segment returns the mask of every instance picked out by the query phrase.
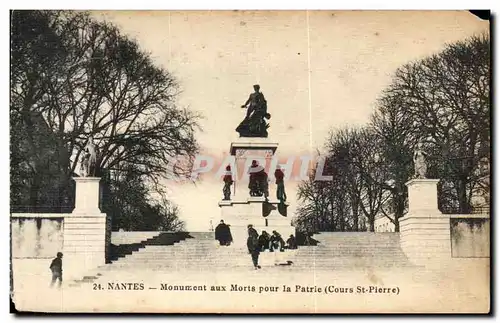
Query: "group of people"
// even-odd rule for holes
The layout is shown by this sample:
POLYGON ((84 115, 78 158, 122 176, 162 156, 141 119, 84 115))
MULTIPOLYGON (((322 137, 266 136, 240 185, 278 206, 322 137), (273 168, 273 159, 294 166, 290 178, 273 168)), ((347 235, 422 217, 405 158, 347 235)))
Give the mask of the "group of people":
POLYGON ((290 235, 286 242, 284 241, 282 237, 277 231, 273 230, 271 235, 265 231, 262 232, 258 239, 261 252, 262 251, 268 250, 273 253, 276 250, 283 251, 286 249, 297 249, 297 243, 295 238, 293 234, 290 235))
MULTIPOLYGON (((287 249, 298 249, 298 246, 296 238, 292 233, 285 242, 280 233, 273 229, 272 234, 270 234, 263 230, 261 234, 259 235, 256 229, 250 223, 247 227, 248 231, 247 246, 248 251, 251 255, 255 269, 259 269, 261 268, 258 263, 260 252, 265 252, 267 249, 270 253, 276 251, 283 252, 287 249)), ((221 246, 229 246, 233 241, 230 226, 221 220, 215 229, 215 239, 218 240, 221 246)))
POLYGON ((297 243, 295 238, 293 234, 288 238, 286 244, 281 236, 277 231, 273 230, 270 236, 266 231, 262 231, 260 236, 255 228, 250 224, 248 226, 248 231, 247 246, 248 250, 251 255, 253 264, 256 270, 262 268, 258 263, 258 259, 261 251, 262 252, 268 249, 271 253, 278 249, 281 253, 286 249, 297 249, 297 243))

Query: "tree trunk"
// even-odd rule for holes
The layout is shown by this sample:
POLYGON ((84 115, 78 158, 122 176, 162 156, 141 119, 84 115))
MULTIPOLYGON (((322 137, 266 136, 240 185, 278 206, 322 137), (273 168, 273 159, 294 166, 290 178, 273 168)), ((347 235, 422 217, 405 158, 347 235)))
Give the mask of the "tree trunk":
POLYGON ((36 208, 38 205, 38 197, 40 189, 40 182, 41 182, 38 174, 33 174, 33 179, 32 183, 30 187, 29 199, 29 203, 28 204, 29 208, 28 212, 36 212, 36 208))
POLYGON ((371 216, 368 218, 369 222, 369 231, 371 232, 375 232, 374 224, 375 216, 371 216))
POLYGON ((358 204, 354 201, 352 201, 353 218, 353 224, 354 226, 353 231, 359 231, 359 219, 358 208, 358 204))
POLYGON ((395 232, 399 232, 400 231, 399 218, 404 216, 403 215, 405 203, 405 198, 403 194, 399 194, 399 192, 395 192, 397 193, 392 196, 395 198, 395 205, 394 220, 395 232))
POLYGON ((459 209, 459 213, 462 214, 466 214, 470 213, 470 206, 467 200, 466 180, 462 179, 460 179, 458 183, 458 189, 459 209))
POLYGON ((395 220, 394 222, 395 230, 393 231, 397 232, 400 232, 400 229, 399 218, 396 214, 395 216, 395 220))

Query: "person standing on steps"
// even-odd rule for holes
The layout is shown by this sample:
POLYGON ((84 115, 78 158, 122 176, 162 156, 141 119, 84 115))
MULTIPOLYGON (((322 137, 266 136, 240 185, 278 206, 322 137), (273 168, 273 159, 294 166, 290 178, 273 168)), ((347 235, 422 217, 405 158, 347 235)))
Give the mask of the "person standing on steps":
POLYGON ((61 252, 57 252, 57 257, 53 259, 49 268, 51 269, 52 274, 52 278, 50 286, 52 288, 55 283, 57 279, 58 281, 58 286, 60 289, 62 282, 62 259, 63 255, 61 252))
POLYGON ((255 269, 260 269, 261 267, 262 266, 258 265, 258 260, 260 252, 259 240, 259 236, 256 230, 250 225, 248 229, 248 233, 247 246, 248 250, 251 255, 252 261, 255 269))
POLYGON ((249 236, 251 231, 252 233, 252 235, 256 235, 259 236, 257 231, 254 229, 252 224, 249 224, 247 227, 249 234, 249 236))
POLYGON ((215 239, 218 240, 221 246, 229 246, 232 241, 232 237, 229 226, 225 224, 223 220, 222 219, 215 229, 215 239))

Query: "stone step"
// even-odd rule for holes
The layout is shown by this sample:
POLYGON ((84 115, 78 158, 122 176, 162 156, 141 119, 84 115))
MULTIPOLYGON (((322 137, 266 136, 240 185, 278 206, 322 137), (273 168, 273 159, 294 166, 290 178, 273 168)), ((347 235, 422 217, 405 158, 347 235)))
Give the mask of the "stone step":
MULTIPOLYGON (((153 256, 156 255, 170 255, 175 254, 179 255, 186 254, 212 253, 221 254, 235 254, 246 253, 248 252, 246 248, 221 248, 202 247, 198 248, 190 248, 186 249, 180 248, 169 248, 154 250, 140 249, 132 254, 141 254, 153 256)), ((309 250, 301 249, 297 249, 293 250, 285 249, 284 253, 292 253, 302 255, 311 255, 309 254, 325 255, 335 253, 352 253, 361 252, 377 254, 390 254, 403 252, 401 248, 383 248, 376 249, 354 248, 326 248, 322 249, 309 250)), ((265 251, 261 251, 261 253, 273 253, 266 249, 265 251)))
POLYGON ((400 242, 400 240, 398 239, 386 239, 353 239, 317 239, 318 243, 318 245, 325 244, 361 244, 365 245, 374 244, 396 244, 400 242))
MULTIPOLYGON (((115 263, 113 265, 134 264, 178 264, 182 263, 197 264, 230 264, 234 263, 247 262, 250 257, 249 255, 248 257, 220 259, 205 260, 195 259, 181 259, 175 260, 169 259, 161 260, 163 259, 140 260, 127 260, 125 259, 115 263)), ((338 257, 327 259, 316 259, 312 258, 308 259, 289 257, 278 258, 280 259, 289 260, 299 263, 299 262, 306 263, 334 263, 351 262, 374 263, 392 263, 405 262, 408 260, 404 257, 388 258, 377 258, 355 257, 338 257)), ((267 258, 259 257, 259 259, 271 259, 274 261, 275 258, 267 258)))
MULTIPOLYGON (((249 253, 240 253, 236 254, 209 254, 173 255, 161 255, 153 256, 137 255, 127 256, 120 259, 135 260, 142 260, 159 259, 163 260, 176 259, 195 259, 200 258, 204 259, 209 258, 215 258, 219 259, 232 258, 245 256, 249 253)), ((397 253, 389 255, 381 253, 382 254, 356 253, 338 253, 336 254, 314 255, 295 255, 289 254, 288 256, 290 257, 306 259, 320 259, 324 257, 337 258, 343 258, 350 257, 361 258, 359 257, 368 258, 384 258, 405 257, 405 253, 397 253)))
MULTIPOLYGON (((253 267, 251 260, 250 259, 245 263, 221 264, 193 264, 189 263, 169 264, 159 264, 155 265, 151 264, 137 265, 133 267, 133 269, 156 270, 164 270, 168 269, 183 270, 191 270, 202 271, 218 269, 222 271, 231 268, 249 268, 253 267)), ((290 268, 301 268, 307 270, 318 270, 331 269, 350 268, 354 269, 371 268, 398 268, 405 267, 409 268, 414 266, 408 263, 357 263, 353 262, 345 263, 325 263, 321 264, 301 263, 293 262, 290 266, 290 268)), ((115 270, 125 270, 130 269, 130 266, 126 265, 122 265, 115 267, 115 270)), ((266 264, 260 261, 259 260, 259 265, 266 267, 272 267, 276 265, 273 263, 266 264)))

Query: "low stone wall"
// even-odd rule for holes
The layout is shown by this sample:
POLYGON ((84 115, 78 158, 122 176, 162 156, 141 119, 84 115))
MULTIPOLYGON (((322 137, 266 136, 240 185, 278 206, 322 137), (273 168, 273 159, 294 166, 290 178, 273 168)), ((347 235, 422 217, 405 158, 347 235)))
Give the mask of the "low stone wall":
POLYGON ((439 263, 445 259, 458 258, 468 258, 489 257, 490 238, 489 221, 489 215, 464 214, 460 215, 439 214, 426 216, 405 216, 400 221, 401 246, 409 258, 416 264, 439 263))
POLYGON ((11 224, 12 246, 11 252, 12 258, 46 258, 55 257, 57 253, 63 250, 64 237, 64 217, 69 214, 49 214, 15 213, 11 215, 11 224))
MULTIPOLYGON (((11 256, 13 264, 38 263, 44 274, 50 264, 50 260, 56 257, 57 253, 61 251, 64 255, 63 259, 65 275, 70 277, 77 276, 89 269, 95 268, 106 263, 106 245, 110 238, 106 240, 106 215, 101 213, 93 215, 66 213, 51 214, 47 213, 12 213, 10 221, 11 225, 11 256)), ((37 265, 32 269, 36 272, 37 265)), ((29 269, 30 265, 25 267, 29 269)))
POLYGON ((490 218, 486 215, 450 215, 451 243, 452 257, 457 258, 467 258, 490 257, 490 218))
POLYGON ((442 266, 445 262, 450 261, 454 258, 481 257, 489 257, 489 243, 490 239, 489 228, 489 214, 464 214, 458 215, 442 214, 437 207, 437 186, 438 180, 432 179, 413 179, 406 183, 409 191, 409 211, 400 221, 400 236, 401 246, 409 259, 416 264, 442 266))

